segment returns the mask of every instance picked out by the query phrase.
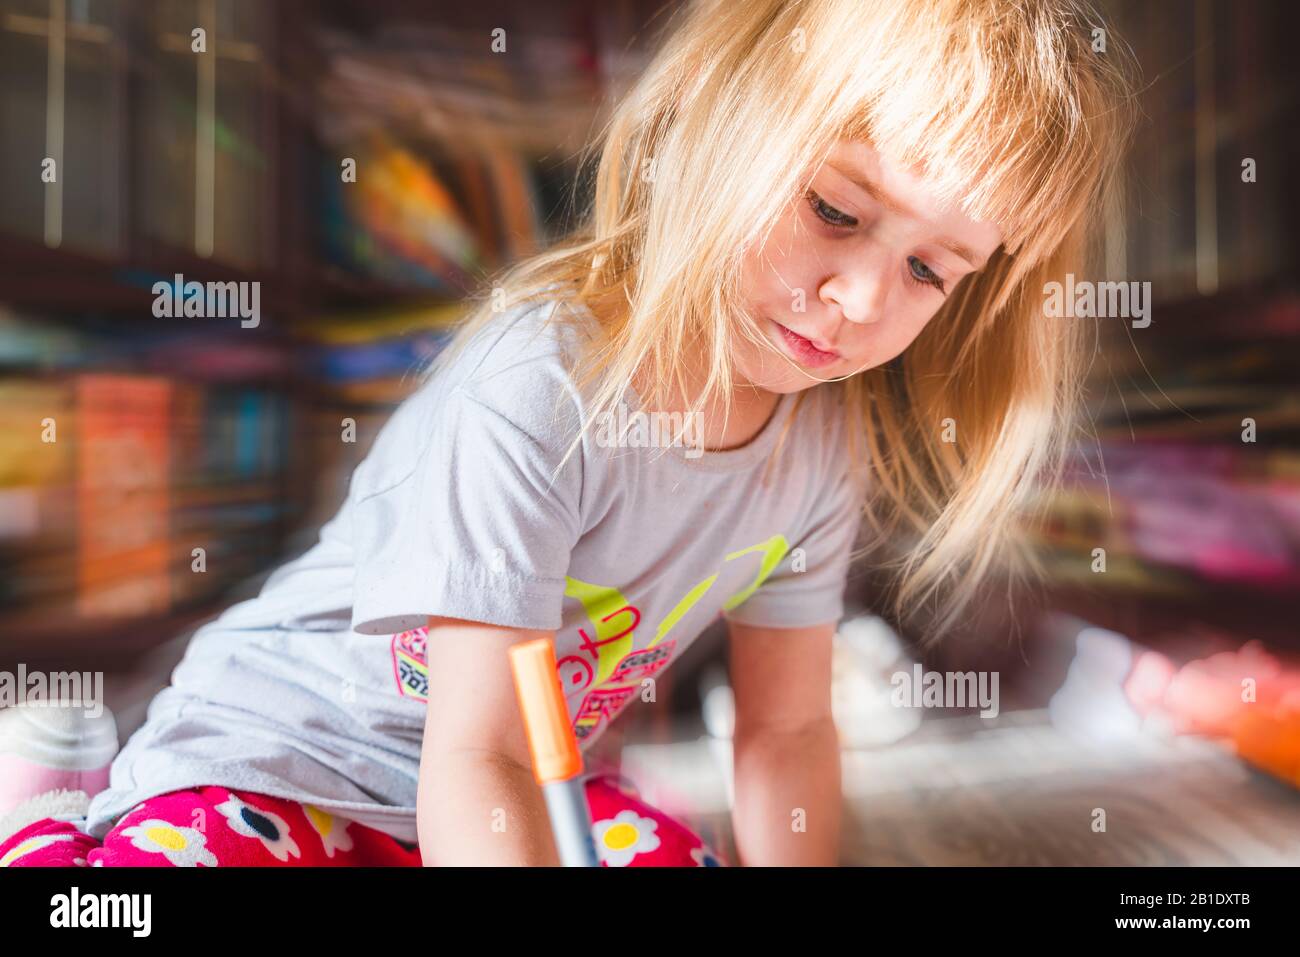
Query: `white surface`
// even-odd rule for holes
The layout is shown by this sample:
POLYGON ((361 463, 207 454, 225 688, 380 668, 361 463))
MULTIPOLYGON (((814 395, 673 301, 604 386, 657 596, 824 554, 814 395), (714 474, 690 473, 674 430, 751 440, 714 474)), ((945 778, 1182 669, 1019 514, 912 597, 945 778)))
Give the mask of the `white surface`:
MULTIPOLYGON (((1052 726, 1045 711, 1007 713, 991 721, 980 718, 926 719, 917 733, 890 747, 843 752, 844 806, 842 864, 857 865, 1300 865, 1300 791, 1246 766, 1219 744, 1187 737, 1169 739, 1146 732, 1103 744, 1079 742, 1052 726), (1093 831, 1097 808, 1105 812, 1105 832, 1093 831)), ((668 745, 625 745, 623 769, 652 804, 684 816, 731 858, 727 786, 722 762, 729 763, 729 748, 707 737, 668 745)))

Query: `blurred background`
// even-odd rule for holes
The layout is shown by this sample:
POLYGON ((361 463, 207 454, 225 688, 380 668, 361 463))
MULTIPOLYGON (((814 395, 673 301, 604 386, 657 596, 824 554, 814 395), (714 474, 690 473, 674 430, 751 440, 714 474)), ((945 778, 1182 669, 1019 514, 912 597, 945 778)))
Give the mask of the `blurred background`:
MULTIPOLYGON (((591 184, 578 152, 647 62, 674 4, 655 0, 366 0, 0 0, 0 669, 103 671, 124 742, 199 625, 259 590, 267 573, 307 548, 344 498, 350 473, 484 275, 559 238, 581 212, 591 184), (152 286, 184 280, 261 283, 260 321, 155 318, 152 286), (194 28, 205 30, 207 56, 192 54, 194 28)), ((1300 863, 1300 289, 1297 282, 1296 18, 1289 3, 1156 0, 1100 4, 1106 26, 1136 50, 1146 121, 1131 157, 1125 207, 1105 212, 1109 235, 1094 277, 1150 282, 1155 299, 1149 328, 1103 319, 1088 397, 1095 434, 1079 445, 1068 488, 1044 503, 1049 521, 1032 532, 1048 578, 1033 590, 994 580, 958 635, 924 648, 925 622, 876 618, 882 588, 869 557, 855 569, 836 659, 836 714, 845 748, 845 863, 1300 863), (927 671, 997 674, 999 711, 892 707, 891 675, 927 671)), ((654 803, 686 816, 729 855, 729 711, 724 635, 715 626, 660 681, 658 703, 632 708, 599 743, 654 803)))

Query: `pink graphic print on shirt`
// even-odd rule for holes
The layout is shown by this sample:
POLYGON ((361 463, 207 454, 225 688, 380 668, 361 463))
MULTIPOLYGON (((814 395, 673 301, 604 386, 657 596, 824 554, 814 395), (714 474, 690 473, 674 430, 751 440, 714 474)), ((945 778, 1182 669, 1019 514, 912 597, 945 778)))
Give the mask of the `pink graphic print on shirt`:
MULTIPOLYGON (((636 634, 643 614, 616 589, 567 577, 565 595, 581 602, 595 637, 580 627, 577 650, 557 659, 557 671, 566 699, 582 694, 572 728, 579 741, 593 734, 603 722, 612 721, 640 689, 672 660, 677 642, 665 639, 674 626, 706 595, 719 576, 716 572, 690 589, 658 625, 654 636, 643 648, 635 648, 636 634)), ((394 636, 391 645, 395 681, 400 695, 428 701, 427 628, 423 626, 394 636)), ((790 548, 783 535, 775 535, 762 543, 727 554, 726 563, 757 552, 760 556, 759 570, 750 585, 727 600, 721 608, 729 611, 747 600, 773 572, 790 548)))

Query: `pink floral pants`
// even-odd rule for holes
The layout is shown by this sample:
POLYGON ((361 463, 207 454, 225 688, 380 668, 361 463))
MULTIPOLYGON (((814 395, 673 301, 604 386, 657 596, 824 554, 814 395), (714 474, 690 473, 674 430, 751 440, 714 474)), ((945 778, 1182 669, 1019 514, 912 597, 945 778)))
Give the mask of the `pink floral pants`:
MULTIPOLYGON (((419 849, 377 830, 333 816, 320 809, 289 800, 212 786, 149 797, 117 821, 101 842, 79 830, 77 823, 49 818, 35 822, 0 842, 0 867, 115 866, 219 867, 227 866, 422 866, 419 849)), ((614 774, 589 775, 585 783, 593 824, 593 836, 604 866, 720 866, 724 863, 692 830, 642 801, 628 780, 614 774)))

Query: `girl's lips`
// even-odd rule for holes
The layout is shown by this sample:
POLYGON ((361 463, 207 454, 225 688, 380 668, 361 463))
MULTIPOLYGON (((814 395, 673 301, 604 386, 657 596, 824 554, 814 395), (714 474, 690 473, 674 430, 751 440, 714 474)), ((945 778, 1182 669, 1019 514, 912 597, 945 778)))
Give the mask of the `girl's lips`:
POLYGON ((835 351, 824 351, 814 346, 812 342, 773 320, 775 324, 781 332, 781 336, 793 358, 802 364, 809 367, 818 367, 827 365, 841 357, 835 351))

